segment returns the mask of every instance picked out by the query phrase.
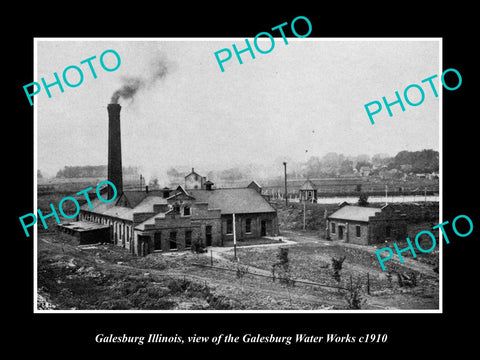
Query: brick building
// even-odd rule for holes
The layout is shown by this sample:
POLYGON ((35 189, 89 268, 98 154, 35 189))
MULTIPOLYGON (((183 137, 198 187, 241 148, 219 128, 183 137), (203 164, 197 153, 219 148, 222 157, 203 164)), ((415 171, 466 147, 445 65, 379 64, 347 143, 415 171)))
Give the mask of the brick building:
POLYGON ((388 240, 394 240, 405 239, 407 236, 407 228, 406 215, 394 209, 391 205, 387 205, 381 208, 363 207, 350 205, 343 203, 339 209, 327 217, 327 239, 336 240, 341 240, 352 243, 366 245, 381 243, 388 240))
POLYGON ((185 177, 185 189, 205 189, 206 178, 200 175, 194 171, 193 167, 191 173, 187 174, 185 177))
MULTIPOLYGON (((260 186, 254 181, 244 188, 214 189, 214 184, 193 170, 185 176, 184 186, 180 185, 174 190, 167 188, 149 191, 147 186, 144 190, 123 190, 120 125, 120 116, 121 106, 117 104, 108 104, 109 125, 108 140, 108 180, 114 184, 119 196, 109 203, 102 202, 93 195, 94 200, 81 206, 76 224, 71 224, 62 230, 71 233, 83 231, 83 236, 87 240, 89 228, 93 229, 92 223, 99 224, 102 229, 106 227, 108 231, 102 233, 98 241, 110 241, 129 250, 134 254, 143 255, 156 251, 186 250, 195 242, 203 246, 221 246, 233 237, 234 230, 239 241, 249 238, 278 234, 278 223, 276 210, 262 195, 260 186)), ((113 197, 110 185, 107 190, 109 199, 113 197)))

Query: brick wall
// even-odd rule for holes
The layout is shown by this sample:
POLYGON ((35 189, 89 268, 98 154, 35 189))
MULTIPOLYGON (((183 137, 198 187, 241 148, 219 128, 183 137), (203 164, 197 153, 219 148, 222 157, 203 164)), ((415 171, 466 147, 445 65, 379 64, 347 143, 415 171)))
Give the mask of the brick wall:
POLYGON ((368 223, 348 220, 329 219, 328 228, 328 235, 331 240, 342 240, 357 244, 366 245, 382 243, 386 241, 405 239, 407 236, 407 220, 405 215, 396 210, 392 206, 387 206, 382 211, 375 214, 375 216, 370 217, 368 223), (339 236, 339 226, 343 227, 343 240, 339 236), (360 225, 360 236, 356 236, 357 232, 356 227, 360 225), (332 232, 332 227, 335 223, 335 233, 332 232))
MULTIPOLYGON (((257 238, 262 236, 261 229, 262 231, 262 221, 265 221, 266 227, 266 236, 274 236, 278 235, 278 222, 276 213, 261 213, 259 214, 236 214, 235 219, 236 238, 240 241, 251 238, 257 238), (250 232, 247 232, 247 224, 248 218, 250 221, 250 232)), ((232 219, 232 215, 228 214, 222 216, 222 236, 225 241, 233 241, 233 231, 231 234, 227 234, 227 220, 232 219)))
POLYGON ((331 219, 328 224, 329 228, 328 231, 331 240, 335 241, 339 240, 362 245, 368 245, 369 228, 368 223, 362 222, 331 219), (357 236, 357 227, 359 227, 360 235, 361 236, 357 236), (335 232, 331 231, 333 226, 335 226, 335 232), (343 235, 340 239, 340 232, 343 231, 343 235), (342 230, 339 229, 341 226, 342 230))

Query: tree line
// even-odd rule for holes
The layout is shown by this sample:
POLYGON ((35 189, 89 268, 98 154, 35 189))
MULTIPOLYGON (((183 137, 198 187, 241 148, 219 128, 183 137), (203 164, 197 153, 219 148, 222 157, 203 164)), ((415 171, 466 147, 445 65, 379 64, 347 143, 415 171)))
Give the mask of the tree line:
MULTIPOLYGON (((378 175, 385 171, 397 171, 396 176, 402 174, 431 173, 439 171, 439 152, 431 149, 426 149, 419 151, 400 151, 394 156, 382 153, 377 153, 372 156, 365 154, 350 156, 334 152, 330 152, 321 157, 312 155, 306 162, 300 162, 280 157, 275 159, 274 163, 261 166, 251 164, 233 167, 217 171, 211 171, 203 175, 208 179, 225 181, 244 180, 259 178, 259 174, 267 174, 269 178, 283 177, 283 160, 288 163, 287 171, 289 176, 300 178, 315 178, 360 175, 366 170, 372 175, 378 175)), ((172 166, 167 172, 168 179, 173 182, 182 180, 186 173, 179 171, 172 166)))
MULTIPOLYGON (((57 178, 75 178, 98 177, 106 177, 107 175, 108 169, 107 165, 98 165, 94 166, 90 165, 86 165, 84 166, 64 166, 64 168, 59 170, 56 175, 57 178)), ((123 175, 139 175, 138 168, 131 166, 123 167, 123 175)))

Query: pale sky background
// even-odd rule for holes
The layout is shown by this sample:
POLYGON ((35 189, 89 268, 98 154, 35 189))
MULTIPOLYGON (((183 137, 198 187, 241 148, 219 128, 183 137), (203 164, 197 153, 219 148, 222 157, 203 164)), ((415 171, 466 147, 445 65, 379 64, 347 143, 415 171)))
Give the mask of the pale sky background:
MULTIPOLYGON (((134 41, 95 41, 87 39, 65 41, 37 39, 37 82, 44 76, 47 83, 53 82, 54 71, 61 77, 64 68, 70 65, 80 66, 84 71, 84 82, 74 89, 64 85, 64 94, 56 87, 51 88, 52 98, 48 98, 44 90, 35 97, 37 112, 37 166, 43 172, 53 175, 65 165, 107 165, 108 127, 107 105, 113 92, 121 86, 123 76, 149 77, 150 65, 160 59, 167 64, 168 74, 152 86, 139 91, 133 102, 120 99, 123 166, 139 166, 145 173, 163 177, 168 167, 193 166, 201 173, 248 163, 271 165, 274 160, 284 157, 299 161, 333 152, 349 155, 384 153, 393 155, 402 150, 439 149, 439 98, 435 98, 428 84, 421 84, 421 80, 436 74, 435 85, 441 97, 439 53, 440 43, 437 39, 415 40, 332 40, 308 38, 302 39, 288 38, 289 44, 285 45, 282 38, 276 38, 275 48, 268 54, 255 53, 257 59, 252 59, 248 52, 241 55, 244 62, 241 66, 234 55, 224 66, 225 72, 221 72, 213 53, 225 47, 231 49, 234 42, 240 50, 245 47, 245 38, 230 39, 134 41), (406 111, 402 112, 399 105, 392 106, 394 117, 389 117, 386 109, 374 117, 376 123, 372 126, 364 109, 365 104, 384 97, 393 102, 395 89, 402 95, 405 87, 413 83, 423 85, 426 100, 415 108, 405 103, 406 111), (104 72, 99 63, 100 54, 108 48, 117 51, 123 62, 115 72, 104 72), (93 62, 98 78, 93 79, 87 64, 79 65, 81 61, 94 55, 98 56, 93 62)), ((75 82, 73 70, 68 79, 75 82)), ((269 41, 261 47, 269 48, 269 41)), ((412 102, 416 99, 412 90, 412 102)))

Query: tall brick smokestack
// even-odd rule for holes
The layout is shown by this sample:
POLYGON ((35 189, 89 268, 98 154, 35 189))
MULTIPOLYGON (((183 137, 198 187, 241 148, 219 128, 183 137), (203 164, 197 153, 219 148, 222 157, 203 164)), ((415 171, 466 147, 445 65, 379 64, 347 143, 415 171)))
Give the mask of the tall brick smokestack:
MULTIPOLYGON (((120 114, 121 106, 118 104, 109 104, 107 105, 109 119, 108 140, 108 180, 114 184, 117 190, 117 198, 121 195, 123 191, 122 159, 121 152, 121 139, 120 114)), ((110 200, 113 196, 113 190, 109 185, 108 190, 108 197, 110 200)))

